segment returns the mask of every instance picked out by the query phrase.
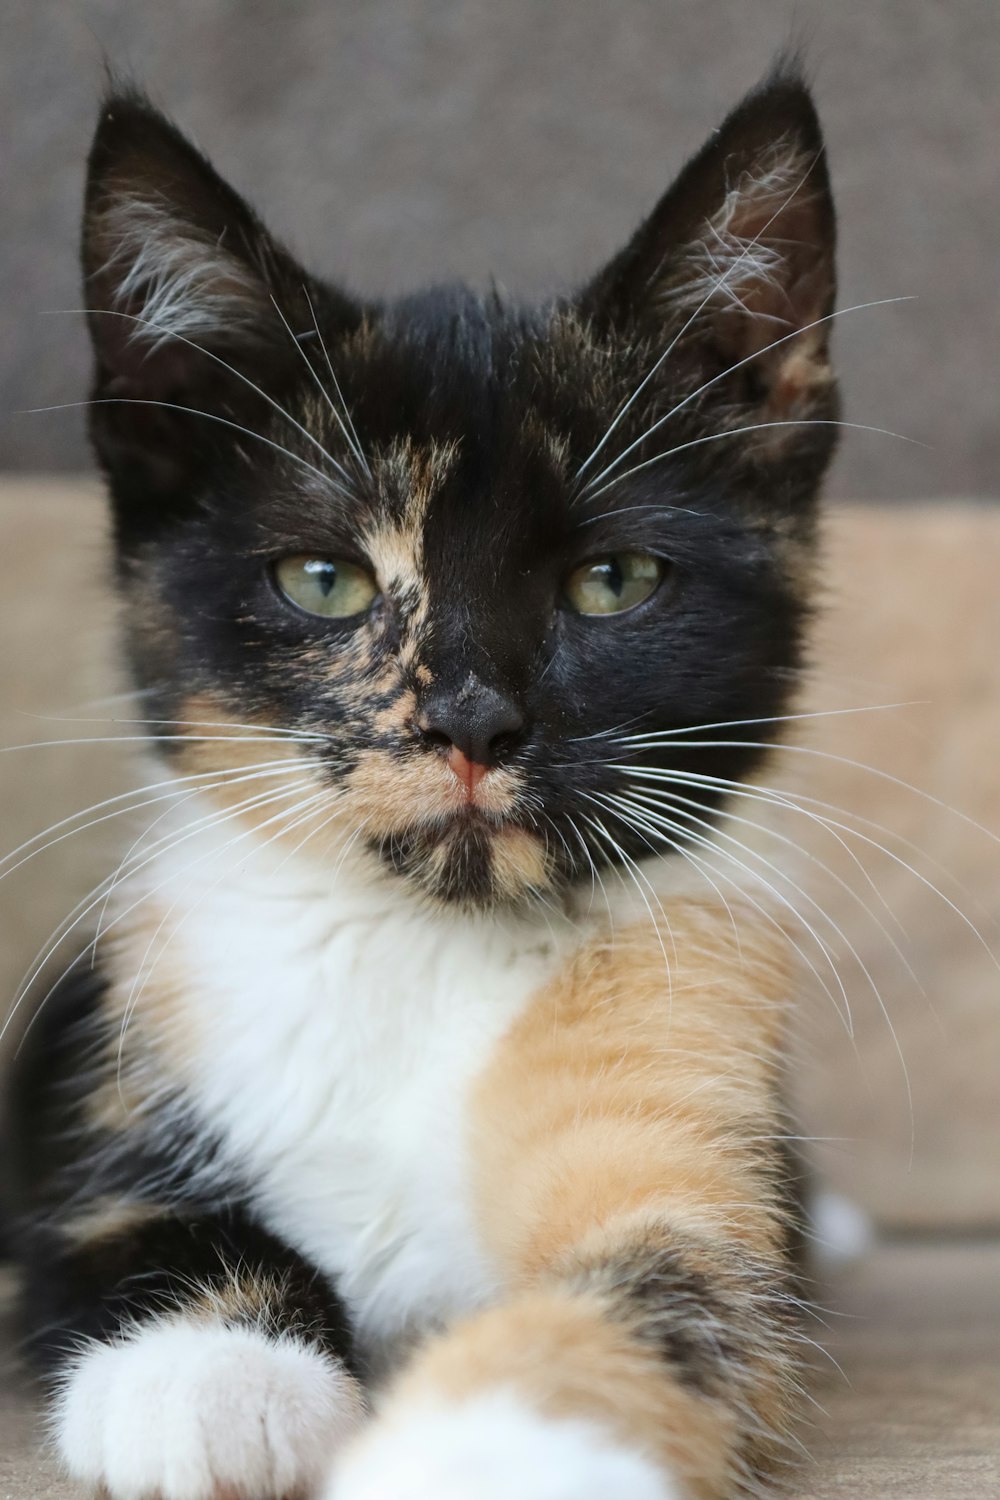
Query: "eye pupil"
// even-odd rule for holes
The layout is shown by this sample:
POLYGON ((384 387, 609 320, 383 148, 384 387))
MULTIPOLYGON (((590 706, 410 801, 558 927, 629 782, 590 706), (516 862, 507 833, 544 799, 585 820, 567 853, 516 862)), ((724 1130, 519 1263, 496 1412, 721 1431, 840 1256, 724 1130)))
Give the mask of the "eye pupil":
POLYGON ((278 587, 287 600, 308 614, 334 619, 346 620, 367 614, 378 597, 378 585, 369 570, 349 560, 298 554, 283 558, 273 564, 273 576, 278 587))
POLYGON ((324 597, 328 597, 335 586, 337 579, 337 572, 336 565, 329 560, 311 559, 305 564, 305 570, 315 582, 324 597))
POLYGON ((565 600, 576 613, 591 616, 624 614, 654 594, 664 575, 665 565, 661 560, 649 554, 634 552, 622 552, 593 560, 576 569, 565 582, 565 600))

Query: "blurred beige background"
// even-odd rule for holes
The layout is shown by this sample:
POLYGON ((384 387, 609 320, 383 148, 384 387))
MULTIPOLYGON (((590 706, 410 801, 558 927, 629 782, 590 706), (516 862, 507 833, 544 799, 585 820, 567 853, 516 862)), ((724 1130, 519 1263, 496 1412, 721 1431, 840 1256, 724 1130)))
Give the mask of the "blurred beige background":
MULTIPOLYGON (((78 411, 17 416, 17 409, 82 397, 89 365, 80 318, 47 313, 79 305, 75 250, 83 161, 101 82, 103 52, 146 84, 308 259, 373 294, 460 272, 537 292, 585 275, 615 249, 684 159, 790 38, 805 43, 829 139, 841 220, 842 304, 904 294, 920 300, 843 319, 836 341, 849 418, 910 434, 931 446, 849 433, 828 488, 833 497, 889 503, 835 509, 812 702, 827 709, 906 700, 910 709, 817 722, 812 744, 900 775, 1000 832, 1000 509, 996 506, 1000 427, 997 421, 1000 9, 990 0, 749 3, 745 0, 417 0, 409 5, 382 0, 175 0, 160 6, 100 0, 61 4, 0 0, 0 138, 4 142, 3 229, 0 246, 0 469, 27 475, 0 483, 0 745, 103 730, 48 720, 113 714, 106 697, 118 690, 102 506, 94 483, 29 476, 87 468, 78 411)), ((805 1132, 829 1138, 818 1150, 825 1174, 894 1227, 1000 1226, 1000 973, 964 922, 921 881, 937 880, 999 948, 1000 846, 930 803, 841 763, 788 756, 806 790, 887 826, 923 850, 917 877, 871 847, 855 846, 906 932, 893 925, 849 857, 827 835, 814 850, 862 895, 853 899, 813 865, 810 889, 843 925, 872 974, 899 1043, 860 971, 848 975, 857 1021, 852 1043, 825 1001, 806 1008, 798 1083, 805 1132), (880 913, 913 968, 915 981, 864 908, 880 913)), ((0 885, 0 989, 4 1006, 33 951, 78 896, 105 873, 122 836, 112 820, 84 841, 68 840, 0 885)), ((0 753, 0 855, 51 822, 130 784, 120 749, 80 747, 0 753)))
MULTIPOLYGON (((996 755, 1000 732, 1000 506, 935 504, 831 507, 827 529, 827 573, 806 707, 828 714, 802 728, 798 750, 779 755, 773 784, 829 802, 845 832, 825 833, 808 817, 790 815, 774 825, 814 856, 797 873, 806 892, 843 929, 841 939, 787 886, 792 901, 833 944, 853 1011, 854 1036, 849 1038, 829 997, 804 984, 793 1076, 801 1130, 818 1140, 812 1152, 824 1178, 893 1229, 1000 1230, 1000 970, 984 943, 1000 955, 1000 784, 996 755), (908 706, 840 715, 837 711, 886 704, 908 706), (848 939, 869 972, 879 997, 848 950, 848 939), (897 776, 927 795, 895 785, 897 776)), ((0 479, 0 746, 137 732, 113 721, 136 712, 111 697, 120 690, 102 496, 92 480, 0 479)), ((131 820, 110 819, 15 870, 0 887, 0 1010, 15 989, 35 951, 83 893, 113 869, 133 838, 161 809, 154 806, 131 820)), ((136 784, 127 743, 61 745, 0 751, 0 827, 5 853, 56 821, 136 784)), ((87 937, 82 928, 61 961, 68 962, 87 937)), ((784 847, 763 845, 769 858, 785 859, 784 847)), ((733 806, 743 816, 759 816, 756 804, 733 806)), ((821 969, 816 951, 800 931, 797 937, 821 969)), ((10 1051, 21 1027, 16 1023, 0 1056, 10 1051)))
POLYGON ((833 477, 832 493, 853 497, 994 495, 1000 459, 997 258, 1000 18, 995 0, 376 0, 1 0, 0 139, 5 160, 0 260, 0 468, 75 469, 85 463, 79 412, 16 417, 17 410, 79 398, 88 363, 79 319, 47 313, 80 305, 75 254, 83 159, 101 84, 103 55, 141 80, 310 260, 372 294, 458 273, 531 292, 583 277, 616 248, 682 162, 790 38, 806 47, 828 136, 841 221, 842 305, 905 294, 919 300, 852 316, 842 321, 837 342, 850 417, 929 442, 929 450, 872 435, 850 434, 833 477))

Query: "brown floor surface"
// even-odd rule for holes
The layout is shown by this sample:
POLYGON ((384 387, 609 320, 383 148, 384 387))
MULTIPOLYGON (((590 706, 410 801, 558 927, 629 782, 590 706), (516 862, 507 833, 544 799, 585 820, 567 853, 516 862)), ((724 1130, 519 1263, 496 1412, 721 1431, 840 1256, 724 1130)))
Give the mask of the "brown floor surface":
MULTIPOLYGON (((967 1242, 948 1244, 906 1243, 885 1246, 837 1276, 823 1297, 833 1312, 826 1342, 845 1374, 828 1366, 813 1388, 823 1408, 806 1440, 815 1457, 794 1488, 799 1500, 1000 1500, 1000 1244, 967 1242)), ((38 1422, 9 1357, 0 1373, 0 1500, 74 1500, 77 1491, 60 1479, 54 1463, 39 1454, 38 1422)))

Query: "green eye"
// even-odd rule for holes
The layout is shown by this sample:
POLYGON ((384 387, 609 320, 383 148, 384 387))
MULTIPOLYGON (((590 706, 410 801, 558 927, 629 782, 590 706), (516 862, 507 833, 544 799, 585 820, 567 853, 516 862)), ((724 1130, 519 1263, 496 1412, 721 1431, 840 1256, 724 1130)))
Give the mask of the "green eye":
POLYGON ((296 555, 278 560, 274 571, 278 586, 287 599, 308 613, 332 619, 344 619, 362 614, 368 610, 378 594, 377 584, 369 572, 348 560, 296 555))
POLYGON ((571 607, 582 615, 607 615, 623 613, 639 604, 652 594, 664 575, 664 563, 647 553, 623 552, 594 560, 579 567, 568 578, 565 585, 565 596, 571 607))

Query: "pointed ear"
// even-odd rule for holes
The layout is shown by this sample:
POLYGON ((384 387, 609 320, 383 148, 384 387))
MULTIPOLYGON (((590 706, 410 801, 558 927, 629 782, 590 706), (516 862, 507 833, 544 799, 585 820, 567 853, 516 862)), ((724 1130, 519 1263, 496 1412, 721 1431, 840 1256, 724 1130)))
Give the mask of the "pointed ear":
POLYGON ((835 220, 820 126, 809 91, 798 74, 784 66, 744 99, 682 173, 629 244, 583 293, 582 310, 605 333, 662 348, 691 320, 683 342, 700 349, 702 358, 724 370, 753 355, 741 387, 779 412, 816 384, 829 383, 827 322, 818 322, 832 312, 835 290, 835 220), (765 346, 799 331, 772 351, 765 346))
MULTIPOLYGON (((357 323, 358 312, 348 301, 315 286, 287 252, 276 243, 247 204, 219 176, 199 151, 139 94, 121 92, 106 101, 90 153, 83 228, 82 254, 89 324, 96 360, 96 395, 122 404, 93 408, 93 429, 102 456, 123 451, 149 459, 176 451, 178 415, 125 404, 163 402, 217 412, 243 406, 253 398, 248 382, 276 387, 287 372, 302 373, 301 359, 274 303, 298 333, 313 329, 307 287, 327 323, 357 323), (227 372, 223 361, 244 379, 227 372)), ((190 417, 187 422, 197 444, 209 440, 204 421, 196 434, 190 417)))

